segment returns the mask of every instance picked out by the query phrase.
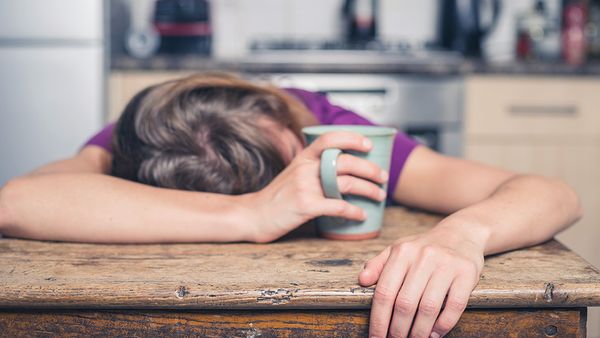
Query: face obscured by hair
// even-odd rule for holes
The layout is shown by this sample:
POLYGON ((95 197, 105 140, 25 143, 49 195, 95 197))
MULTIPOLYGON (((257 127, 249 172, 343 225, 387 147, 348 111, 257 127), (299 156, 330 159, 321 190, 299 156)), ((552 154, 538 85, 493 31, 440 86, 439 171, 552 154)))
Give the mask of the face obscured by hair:
POLYGON ((266 130, 273 143, 281 153, 286 163, 289 164, 304 147, 304 142, 298 138, 298 136, 289 128, 283 126, 269 118, 264 118, 259 121, 259 125, 266 130))
POLYGON ((229 194, 241 194, 260 190, 285 168, 304 146, 294 108, 298 105, 289 99, 281 90, 258 86, 238 79, 208 75, 198 75, 159 84, 137 94, 127 106, 118 122, 113 144, 113 156, 112 175, 159 187, 229 194))

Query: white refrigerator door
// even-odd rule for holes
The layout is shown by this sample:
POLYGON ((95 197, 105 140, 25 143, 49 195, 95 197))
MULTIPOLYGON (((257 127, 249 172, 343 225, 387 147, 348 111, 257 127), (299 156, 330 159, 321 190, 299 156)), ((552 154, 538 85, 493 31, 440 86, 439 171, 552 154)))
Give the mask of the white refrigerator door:
POLYGON ((101 127, 104 102, 104 23, 105 3, 101 0, 0 0, 0 186, 14 176, 23 174, 42 164, 74 154, 84 140, 101 127))
POLYGON ((104 52, 101 46, 70 46, 0 46, 0 186, 12 177, 23 174, 45 163, 73 155, 87 138, 99 129, 102 123, 103 95, 103 66, 104 52))
POLYGON ((32 40, 52 40, 56 42, 68 40, 103 40, 103 13, 104 5, 102 0, 0 0, 0 39, 19 40, 25 39, 32 40))

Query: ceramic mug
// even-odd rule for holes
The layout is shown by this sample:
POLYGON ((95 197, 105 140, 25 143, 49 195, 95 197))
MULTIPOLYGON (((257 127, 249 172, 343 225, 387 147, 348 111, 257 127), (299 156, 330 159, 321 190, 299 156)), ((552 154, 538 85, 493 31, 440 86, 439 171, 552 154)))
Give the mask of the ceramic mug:
MULTIPOLYGON (((327 149, 321 154, 320 169, 321 184, 326 198, 334 198, 343 199, 363 209, 368 217, 363 221, 355 221, 342 218, 325 216, 317 218, 316 222, 320 235, 326 238, 344 240, 358 240, 378 237, 382 224, 385 205, 385 201, 375 201, 362 196, 348 195, 342 196, 337 185, 337 157, 344 152, 357 157, 365 159, 377 165, 381 168, 389 172, 391 155, 394 138, 397 132, 394 128, 374 126, 340 125, 332 125, 328 126, 316 126, 303 128, 302 130, 309 144, 325 133, 336 131, 347 131, 359 133, 372 141, 373 147, 368 153, 334 148, 327 149)), ((382 184, 382 188, 387 190, 387 184, 382 184)))

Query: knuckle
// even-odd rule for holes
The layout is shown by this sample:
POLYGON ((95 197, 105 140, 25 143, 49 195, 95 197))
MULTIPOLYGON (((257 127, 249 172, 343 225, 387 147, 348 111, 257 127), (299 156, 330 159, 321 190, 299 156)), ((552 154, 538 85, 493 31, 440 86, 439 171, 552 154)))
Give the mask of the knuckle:
POLYGON ((444 333, 448 332, 452 329, 454 325, 454 321, 452 318, 445 316, 446 317, 442 317, 438 318, 437 322, 435 325, 436 331, 439 332, 444 333))
POLYGON ((352 167, 351 164, 352 159, 351 161, 350 155, 343 153, 342 154, 338 156, 337 163, 337 168, 338 172, 346 172, 352 167))
POLYGON ((422 329, 413 329, 410 334, 410 337, 413 338, 425 338, 429 337, 429 336, 428 332, 422 329))
POLYGON ((424 259, 429 260, 433 260, 439 258, 441 253, 440 254, 440 250, 437 247, 431 246, 430 245, 425 247, 422 250, 422 255, 424 259))
POLYGON ((324 134, 320 137, 321 141, 322 142, 325 147, 333 142, 334 142, 334 135, 330 134, 332 133, 327 133, 325 134, 324 134))
POLYGON ((345 176, 342 176, 338 178, 338 184, 339 190, 346 193, 352 190, 353 186, 353 182, 352 181, 349 177, 345 176))
POLYGON ((341 203, 336 203, 334 209, 334 213, 338 216, 344 216, 350 212, 350 207, 348 203, 341 201, 339 202, 341 203))
POLYGON ((448 299, 445 306, 448 310, 455 312, 461 313, 466 307, 468 301, 460 298, 454 297, 448 299))
POLYGON ((401 314, 411 314, 415 312, 416 308, 416 302, 409 298, 405 296, 398 296, 395 302, 395 311, 401 314))
POLYGON ((416 248, 414 244, 410 242, 403 242, 401 243, 395 244, 392 250, 394 253, 401 256, 408 255, 412 254, 415 250, 416 248))
POLYGON ((381 175, 381 171, 382 171, 380 167, 374 164, 370 163, 369 162, 369 167, 368 172, 370 176, 378 179, 381 175))
POLYGON ((375 290, 374 294, 374 298, 381 302, 388 303, 392 302, 395 296, 395 292, 388 288, 378 285, 375 290))
POLYGON ((401 332, 395 331, 390 331, 389 337, 394 338, 404 338, 408 336, 402 334, 401 332))
POLYGON ((422 299, 419 305, 419 313, 428 317, 432 317, 435 316, 438 312, 439 307, 437 303, 433 300, 429 299, 422 299))
POLYGON ((369 328, 371 332, 369 336, 372 337, 386 337, 386 333, 385 333, 387 326, 388 325, 381 322, 377 322, 371 321, 371 323, 369 323, 369 328))

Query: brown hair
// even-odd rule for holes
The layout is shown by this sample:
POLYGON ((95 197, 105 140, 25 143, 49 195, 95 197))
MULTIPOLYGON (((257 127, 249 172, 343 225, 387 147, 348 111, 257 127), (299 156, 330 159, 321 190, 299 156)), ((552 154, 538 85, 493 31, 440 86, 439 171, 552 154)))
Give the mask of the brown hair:
POLYGON ((253 84, 231 75, 219 74, 200 74, 170 81, 147 88, 136 95, 127 105, 116 126, 113 141, 113 156, 112 175, 155 186, 188 190, 232 194, 239 194, 259 190, 271 181, 286 165, 284 158, 269 132, 259 125, 260 119, 269 118, 282 127, 289 128, 301 139, 299 120, 301 116, 306 116, 306 108, 278 88, 253 84))

